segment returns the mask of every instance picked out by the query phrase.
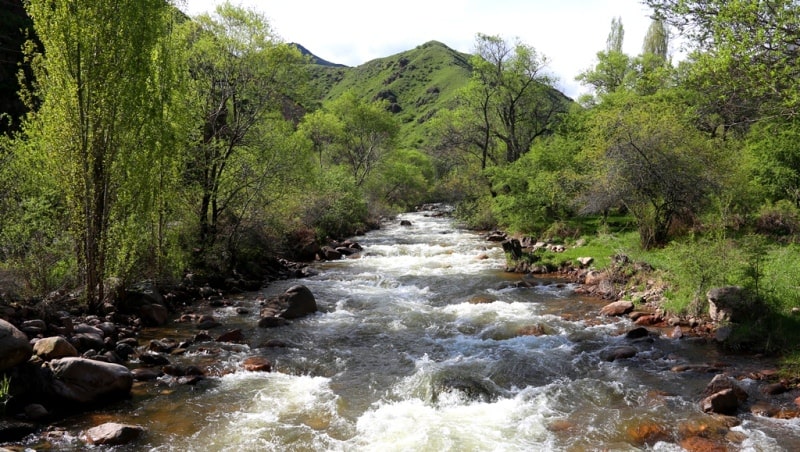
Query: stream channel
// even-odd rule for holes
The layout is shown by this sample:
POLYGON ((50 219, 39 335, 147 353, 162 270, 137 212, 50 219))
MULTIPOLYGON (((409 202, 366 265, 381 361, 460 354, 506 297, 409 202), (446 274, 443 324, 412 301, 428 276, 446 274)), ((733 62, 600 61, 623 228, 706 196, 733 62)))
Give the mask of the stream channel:
MULTIPOLYGON (((382 228, 354 238, 365 248, 359 257, 315 264, 318 275, 299 280, 279 281, 260 291, 233 298, 237 307, 208 308, 226 330, 242 328, 248 344, 202 343, 172 361, 211 369, 210 376, 195 385, 179 385, 167 381, 136 383, 133 398, 106 410, 72 418, 63 427, 72 432, 110 421, 142 425, 148 433, 137 443, 114 450, 203 451, 527 451, 642 450, 681 451, 680 440, 694 434, 708 437, 731 450, 800 450, 800 422, 741 414, 736 424, 702 412, 698 403, 714 373, 670 371, 674 366, 723 362, 734 367, 758 366, 747 359, 722 355, 713 344, 685 338, 672 340, 663 335, 632 342, 621 334, 636 327, 626 318, 599 318, 600 301, 574 294, 574 286, 556 280, 536 279, 534 288, 515 288, 514 283, 527 276, 505 273, 503 250, 478 234, 458 228, 450 218, 421 212, 404 214, 382 228), (307 286, 316 297, 320 312, 277 328, 258 328, 259 297, 278 294, 299 283, 307 286), (610 362, 601 359, 603 351, 618 345, 633 345, 638 351, 636 357, 610 362), (250 356, 264 356, 274 364, 272 373, 243 371, 241 361, 250 356), (274 338, 288 346, 266 346, 274 338), (409 220, 413 226, 400 226, 400 220, 409 220)), ((197 331, 192 324, 171 323, 166 327, 147 330, 140 343, 164 337, 191 338, 197 331)), ((79 438, 66 436, 51 446, 60 449, 81 449, 79 438)), ((749 391, 756 391, 754 382, 746 379, 740 383, 749 391)))

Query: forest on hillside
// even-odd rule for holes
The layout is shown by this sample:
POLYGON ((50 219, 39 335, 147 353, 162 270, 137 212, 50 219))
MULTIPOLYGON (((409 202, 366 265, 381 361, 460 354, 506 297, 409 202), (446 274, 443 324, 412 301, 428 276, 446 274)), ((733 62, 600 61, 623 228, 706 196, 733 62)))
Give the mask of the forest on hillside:
MULTIPOLYGON (((108 282, 177 281, 188 271, 212 278, 263 276, 275 258, 302 259, 316 245, 375 227, 379 219, 429 201, 453 203, 459 219, 473 228, 502 230, 569 243, 580 238, 607 254, 623 252, 651 262, 669 286, 667 308, 678 313, 699 312, 707 290, 732 284, 746 289, 757 316, 740 326, 744 343, 766 334, 769 348, 784 351, 798 348, 792 333, 800 307, 800 85, 800 5, 793 1, 643 0, 654 14, 639 56, 623 53, 624 23, 612 20, 607 41, 596 43, 598 52, 579 78, 593 93, 572 101, 558 92, 546 70, 548 58, 531 44, 478 33, 468 64, 469 76, 444 105, 413 121, 390 94, 367 95, 355 86, 339 93, 334 85, 349 68, 331 68, 329 84, 320 83, 321 72, 296 47, 280 41, 263 14, 225 3, 214 14, 188 18, 164 0, 28 1, 24 4, 36 38, 23 44, 20 97, 25 113, 4 115, 0 152, 0 265, 3 298, 24 299, 57 290, 76 291, 90 311, 102 305, 108 282), (672 62, 670 40, 678 35, 688 48, 684 60, 672 62), (419 140, 402 139, 411 126, 419 140)), ((427 88, 428 98, 439 97, 439 88, 427 88)), ((401 59, 394 70, 410 67, 401 59)))

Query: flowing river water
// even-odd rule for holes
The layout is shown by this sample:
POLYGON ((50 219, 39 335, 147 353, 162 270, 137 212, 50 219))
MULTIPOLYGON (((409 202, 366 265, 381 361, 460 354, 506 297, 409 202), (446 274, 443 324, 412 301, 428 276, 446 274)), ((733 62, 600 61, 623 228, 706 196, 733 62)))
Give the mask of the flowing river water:
MULTIPOLYGON (((670 371, 676 365, 722 362, 741 367, 748 361, 718 354, 714 346, 697 340, 657 337, 633 342, 620 334, 635 327, 626 319, 601 319, 597 314, 602 302, 576 295, 571 285, 539 279, 532 289, 513 286, 523 276, 505 273, 503 250, 474 233, 457 228, 449 218, 411 212, 378 230, 355 238, 365 249, 359 258, 317 264, 318 276, 278 282, 258 293, 239 297, 236 307, 214 308, 213 313, 226 329, 241 328, 248 339, 247 345, 198 344, 183 356, 169 359, 211 368, 216 375, 194 384, 136 383, 133 398, 112 409, 71 420, 73 430, 112 421, 146 426, 148 433, 129 450, 182 451, 435 451, 642 450, 681 451, 680 439, 694 435, 707 437, 731 450, 800 450, 800 422, 742 414, 738 424, 700 412, 699 399, 714 373, 670 371), (285 327, 258 329, 258 296, 277 294, 296 284, 304 284, 314 293, 321 311, 285 327), (634 358, 610 362, 602 359, 603 352, 618 345, 633 345, 639 351, 634 358), (265 356, 273 363, 273 373, 242 371, 242 361, 249 356, 265 356), (284 342, 287 347, 268 347, 273 338, 284 342), (399 226, 400 219, 411 220, 412 226, 399 226)), ((188 338, 196 332, 191 325, 177 324, 147 332, 155 339, 169 335, 188 338)), ((80 439, 66 435, 54 447, 79 449, 80 439)), ((755 392, 755 383, 745 379, 741 385, 755 392)))

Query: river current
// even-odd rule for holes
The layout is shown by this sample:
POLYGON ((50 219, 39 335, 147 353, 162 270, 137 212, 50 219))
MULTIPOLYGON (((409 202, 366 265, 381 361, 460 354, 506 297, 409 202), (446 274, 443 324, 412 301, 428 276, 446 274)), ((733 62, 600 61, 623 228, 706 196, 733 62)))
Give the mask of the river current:
MULTIPOLYGON (((538 279, 534 287, 518 288, 513 285, 524 276, 505 273, 503 249, 472 232, 457 228, 449 218, 422 212, 405 214, 376 231, 354 238, 365 248, 358 258, 316 264, 316 277, 278 282, 260 292, 235 299, 237 306, 214 308, 213 315, 228 329, 241 328, 248 339, 247 345, 201 344, 176 361, 213 368, 212 376, 194 385, 137 383, 133 398, 114 410, 81 418, 74 423, 88 427, 108 420, 143 425, 149 433, 130 450, 181 451, 440 451, 636 450, 681 451, 680 439, 693 435, 706 436, 732 450, 772 451, 800 449, 800 422, 745 415, 736 424, 701 412, 698 401, 714 373, 670 371, 674 366, 723 362, 736 366, 735 358, 719 355, 713 345, 686 339, 669 339, 663 335, 633 342, 621 334, 636 327, 627 319, 601 319, 597 313, 602 302, 576 295, 572 284, 538 279), (258 297, 277 294, 296 284, 306 285, 316 297, 320 312, 278 328, 258 329, 258 297), (273 373, 243 372, 241 362, 249 356, 264 356, 273 363, 273 373), (610 362, 602 358, 604 351, 619 345, 634 345, 636 357, 610 362), (271 339, 281 341, 285 347, 269 347, 271 339), (411 221, 412 226, 400 226, 400 219, 411 221)), ((149 332, 155 339, 167 335, 189 337, 196 332, 190 325, 177 324, 149 332)), ((741 383, 747 388, 756 384, 746 379, 741 383)))

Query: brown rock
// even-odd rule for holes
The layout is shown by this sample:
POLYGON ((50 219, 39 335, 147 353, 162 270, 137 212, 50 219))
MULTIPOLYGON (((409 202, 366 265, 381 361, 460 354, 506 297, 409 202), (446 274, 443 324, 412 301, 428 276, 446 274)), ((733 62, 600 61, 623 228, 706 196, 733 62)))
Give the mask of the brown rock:
POLYGON ((650 421, 646 421, 627 428, 627 433, 631 443, 641 446, 654 444, 659 441, 666 440, 670 437, 669 433, 665 427, 655 422, 650 421))
POLYGON ((620 316, 628 313, 633 310, 634 306, 633 302, 626 300, 621 300, 614 302, 610 303, 601 308, 600 313, 607 316, 620 316))
POLYGON ((707 397, 701 401, 701 407, 704 412, 711 413, 715 413, 729 415, 733 415, 738 411, 740 403, 733 389, 725 389, 707 397))
POLYGON ((693 436, 681 440, 680 445, 682 448, 689 452, 727 452, 727 447, 714 441, 698 436, 693 436))
POLYGON ((584 280, 584 284, 589 285, 598 285, 602 281, 607 280, 607 274, 603 272, 595 271, 597 270, 593 270, 586 273, 584 280))
POLYGON ((271 364, 269 360, 263 357, 257 356, 246 358, 243 362, 243 366, 246 371, 259 372, 271 372, 271 364))
POLYGON ((4 371, 13 367, 26 361, 32 356, 33 350, 26 335, 10 323, 4 320, 0 319, 0 372, 4 371))
POLYGON ((78 351, 68 340, 60 336, 54 336, 52 337, 44 338, 39 340, 34 344, 33 349, 34 353, 45 361, 66 357, 73 357, 78 356, 78 351))
POLYGON ((121 445, 129 443, 139 438, 145 431, 144 427, 115 423, 112 422, 100 425, 87 430, 85 435, 87 443, 95 445, 121 445))
POLYGON ((777 383, 773 383, 763 387, 762 392, 769 395, 777 395, 785 393, 789 390, 783 383, 779 382, 777 383))
POLYGON ((235 329, 222 334, 217 338, 216 342, 238 343, 242 343, 247 342, 241 329, 235 329))
POLYGON ((521 327, 518 331, 518 335, 523 336, 541 336, 546 334, 545 328, 542 325, 539 324, 535 325, 529 325, 521 327))
POLYGON ((634 323, 637 325, 646 326, 652 326, 658 323, 659 319, 656 315, 646 314, 641 316, 636 319, 634 323))

